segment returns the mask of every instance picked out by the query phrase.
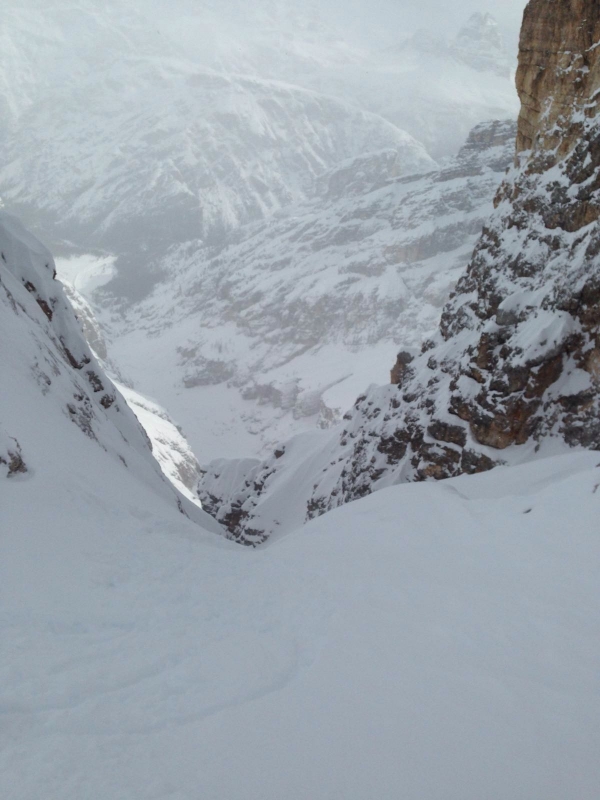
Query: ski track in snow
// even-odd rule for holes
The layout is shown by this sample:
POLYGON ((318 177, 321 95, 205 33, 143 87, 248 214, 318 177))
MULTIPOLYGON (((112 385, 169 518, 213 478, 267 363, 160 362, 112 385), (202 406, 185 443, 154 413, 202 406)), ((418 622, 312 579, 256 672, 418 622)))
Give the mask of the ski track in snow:
POLYGON ((573 453, 444 483, 395 487, 337 510, 259 550, 247 550, 197 533, 190 523, 171 518, 136 490, 126 504, 91 513, 93 495, 102 509, 108 491, 118 492, 118 479, 81 497, 69 521, 50 513, 42 540, 23 515, 31 481, 10 487, 16 497, 3 552, 0 679, 2 732, 0 792, 11 798, 10 786, 20 786, 19 800, 40 800, 40 787, 67 800, 109 798, 216 798, 275 800, 280 797, 364 800, 372 789, 378 798, 477 800, 497 782, 496 798, 571 797, 594 800, 598 776, 598 682, 600 615, 597 578, 600 556, 597 522, 600 474, 597 453, 573 453), (32 590, 36 574, 44 572, 39 591, 32 590))

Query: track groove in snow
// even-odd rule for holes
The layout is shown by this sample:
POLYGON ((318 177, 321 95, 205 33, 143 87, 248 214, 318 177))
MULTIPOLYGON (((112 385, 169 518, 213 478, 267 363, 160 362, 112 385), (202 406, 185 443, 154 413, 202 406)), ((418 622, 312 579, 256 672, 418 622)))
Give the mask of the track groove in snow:
MULTIPOLYGON (((14 522, 5 535, 1 560, 2 614, 0 793, 19 785, 18 800, 39 800, 40 791, 69 800, 167 800, 215 800, 398 799, 466 800, 551 797, 595 800, 598 782, 600 629, 598 505, 598 454, 572 453, 443 483, 394 487, 335 511, 255 552, 195 533, 191 524, 168 517, 156 499, 136 489, 123 510, 115 503, 99 514, 106 494, 121 492, 118 477, 95 489, 97 512, 87 496, 74 505, 74 516, 67 523, 55 508, 45 518, 44 536, 23 522, 26 491, 14 493, 14 522)), ((44 471, 35 478, 43 507, 47 493, 63 492, 44 471)), ((85 480, 72 478, 75 495, 85 480)))

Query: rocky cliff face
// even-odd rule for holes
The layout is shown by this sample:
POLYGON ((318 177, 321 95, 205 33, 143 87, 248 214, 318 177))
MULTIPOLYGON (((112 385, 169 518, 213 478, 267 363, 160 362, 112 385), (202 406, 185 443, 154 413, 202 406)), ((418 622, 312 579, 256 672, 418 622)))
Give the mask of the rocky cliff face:
POLYGON ((599 84, 600 7, 592 0, 531 0, 525 12, 521 36, 517 83, 521 104, 517 150, 522 151, 534 148, 533 155, 554 152, 555 163, 577 148, 590 126, 585 124, 585 120, 593 120, 597 113, 597 92, 599 84))
MULTIPOLYGON (((522 31, 517 82, 522 104, 515 165, 498 191, 495 210, 478 243, 469 266, 443 312, 439 331, 416 358, 401 352, 392 375, 395 385, 374 390, 358 400, 341 432, 311 451, 309 461, 320 468, 307 490, 306 513, 310 517, 397 481, 446 477, 485 470, 527 454, 547 438, 600 450, 600 193, 600 131, 597 117, 600 79, 600 6, 590 0, 532 0, 527 8, 522 31)), ((227 500, 244 512, 236 531, 271 532, 276 525, 260 508, 271 503, 269 492, 284 483, 281 476, 286 466, 286 455, 255 468, 248 488, 227 500)), ((209 479, 215 497, 215 471, 209 479)), ((287 459, 287 468, 299 469, 287 459)))
MULTIPOLYGON (((448 411, 468 424, 466 432, 476 444, 502 449, 553 433, 571 443, 597 448, 600 444, 600 422, 598 418, 598 324, 600 317, 599 211, 600 143, 597 121, 599 77, 600 10, 596 2, 532 0, 524 16, 517 84, 522 103, 517 142, 517 167, 498 193, 496 214, 480 240, 470 266, 442 317, 439 348, 458 341, 466 331, 469 338, 459 359, 444 368, 451 377, 448 411)), ((445 363, 431 354, 431 362, 445 363)))

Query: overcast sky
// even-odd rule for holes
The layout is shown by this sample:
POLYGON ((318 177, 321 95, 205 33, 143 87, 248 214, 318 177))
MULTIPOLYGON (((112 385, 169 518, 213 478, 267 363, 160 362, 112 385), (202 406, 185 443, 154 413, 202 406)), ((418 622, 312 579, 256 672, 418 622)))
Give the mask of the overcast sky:
POLYGON ((372 25, 385 26, 391 39, 396 31, 399 37, 421 27, 451 35, 455 33, 473 12, 490 12, 500 23, 507 38, 515 44, 517 40, 523 12, 528 0, 447 0, 321 0, 314 5, 330 12, 333 8, 349 22, 367 29, 372 25))
POLYGON ((477 11, 488 11, 505 26, 519 26, 526 0, 502 0, 494 2, 490 0, 448 0, 389 0, 396 6, 415 19, 417 23, 421 20, 425 24, 429 21, 435 19, 444 24, 451 23, 459 25, 464 18, 477 11))

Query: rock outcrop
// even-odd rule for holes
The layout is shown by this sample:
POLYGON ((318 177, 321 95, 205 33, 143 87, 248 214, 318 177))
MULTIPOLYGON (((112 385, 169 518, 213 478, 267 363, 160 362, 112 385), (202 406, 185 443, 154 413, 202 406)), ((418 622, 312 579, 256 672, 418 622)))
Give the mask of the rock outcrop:
MULTIPOLYGON (((402 352, 393 373, 395 385, 373 390, 358 400, 341 432, 322 444, 319 455, 311 451, 310 463, 319 465, 305 502, 309 518, 382 487, 404 480, 436 479, 486 470, 531 451, 549 437, 570 445, 600 450, 600 128, 597 115, 600 96, 600 6, 591 0, 531 0, 524 16, 517 83, 522 103, 515 164, 502 184, 495 201, 496 209, 477 245, 471 261, 444 310, 438 333, 413 360, 402 352)), ((234 498, 247 515, 243 524, 250 530, 274 531, 273 521, 260 510, 286 467, 286 457, 256 467, 250 482, 261 490, 238 493, 234 498)))

